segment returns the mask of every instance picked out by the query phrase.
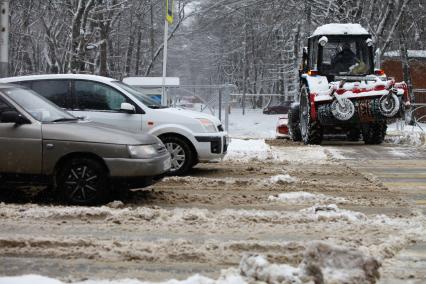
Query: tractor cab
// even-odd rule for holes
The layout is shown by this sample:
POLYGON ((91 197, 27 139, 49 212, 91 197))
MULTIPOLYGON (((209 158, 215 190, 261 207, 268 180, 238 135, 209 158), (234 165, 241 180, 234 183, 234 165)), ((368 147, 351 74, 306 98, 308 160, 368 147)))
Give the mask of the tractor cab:
POLYGON ((358 24, 330 24, 319 27, 308 40, 308 46, 304 49, 302 73, 312 73, 312 75, 318 75, 325 76, 332 82, 336 76, 364 76, 374 74, 374 59, 373 42, 369 33, 358 24))

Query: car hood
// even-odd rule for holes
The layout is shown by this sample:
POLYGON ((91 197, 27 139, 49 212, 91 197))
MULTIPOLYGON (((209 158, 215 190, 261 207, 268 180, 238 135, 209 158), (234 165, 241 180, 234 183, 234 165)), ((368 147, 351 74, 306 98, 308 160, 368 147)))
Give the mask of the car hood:
POLYGON ((157 111, 164 113, 166 116, 167 114, 174 115, 180 115, 189 118, 197 119, 199 118, 203 118, 208 119, 212 121, 217 125, 221 124, 220 120, 213 116, 212 115, 199 112, 180 108, 165 108, 163 109, 158 109, 157 111))
POLYGON ((80 121, 78 122, 50 123, 42 123, 42 131, 43 139, 50 140, 56 140, 82 142, 112 144, 129 145, 143 145, 159 143, 160 140, 155 136, 147 134, 135 134, 115 128, 109 125, 86 121, 80 121))

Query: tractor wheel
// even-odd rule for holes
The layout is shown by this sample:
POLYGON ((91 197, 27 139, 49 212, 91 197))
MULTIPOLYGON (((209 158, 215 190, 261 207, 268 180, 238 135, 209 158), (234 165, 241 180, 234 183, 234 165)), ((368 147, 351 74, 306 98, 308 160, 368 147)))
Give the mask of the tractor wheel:
POLYGON ((297 121, 298 120, 295 116, 298 114, 296 113, 292 113, 295 111, 291 109, 290 109, 288 113, 288 118, 289 134, 290 138, 293 141, 297 142, 302 140, 299 124, 297 121))
POLYGON ((356 142, 360 140, 361 136, 361 132, 359 128, 351 128, 347 133, 347 140, 349 141, 356 142))
POLYGON ((300 127, 301 137, 305 145, 306 144, 317 144, 317 145, 321 144, 323 137, 323 132, 319 121, 313 121, 311 118, 310 108, 310 104, 307 90, 305 86, 301 87, 300 102, 300 127))
POLYGON ((381 144, 384 140, 386 134, 387 126, 385 123, 377 123, 373 124, 365 125, 362 128, 362 133, 365 144, 372 145, 376 145, 381 144))

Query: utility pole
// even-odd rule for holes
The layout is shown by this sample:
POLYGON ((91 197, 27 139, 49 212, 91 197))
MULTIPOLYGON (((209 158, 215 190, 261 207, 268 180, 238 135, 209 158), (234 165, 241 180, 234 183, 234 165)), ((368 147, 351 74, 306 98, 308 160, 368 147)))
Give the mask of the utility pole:
POLYGON ((166 19, 165 21, 164 36, 163 55, 163 62, 162 81, 162 97, 161 104, 165 106, 167 106, 168 102, 167 94, 165 85, 166 83, 167 69, 167 65, 168 45, 168 22, 166 19))
POLYGON ((243 87, 242 102, 242 114, 245 115, 246 109, 245 111, 246 106, 245 104, 247 88, 246 84, 247 78, 247 30, 247 10, 245 7, 244 12, 244 40, 242 44, 243 44, 243 87))
POLYGON ((9 46, 9 0, 0 0, 0 77, 8 77, 8 66, 9 58, 8 54, 9 46))
POLYGON ((168 34, 169 24, 173 24, 174 12, 174 0, 166 0, 165 6, 166 10, 165 24, 164 31, 164 35, 163 56, 163 64, 162 85, 162 97, 161 104, 167 106, 168 104, 168 98, 165 83, 166 85, 167 67, 168 45, 168 34))

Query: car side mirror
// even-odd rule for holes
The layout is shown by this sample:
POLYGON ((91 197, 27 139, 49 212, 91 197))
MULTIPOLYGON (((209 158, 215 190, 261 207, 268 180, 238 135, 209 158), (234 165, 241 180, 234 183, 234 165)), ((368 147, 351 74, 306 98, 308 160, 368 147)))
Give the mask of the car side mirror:
POLYGON ((136 111, 135 106, 129 103, 122 103, 120 109, 122 111, 130 114, 134 114, 136 111))
POLYGON ((24 124, 29 124, 30 122, 29 120, 16 111, 14 110, 10 111, 5 111, 1 113, 0 118, 0 122, 3 123, 14 123, 19 125, 24 124))

